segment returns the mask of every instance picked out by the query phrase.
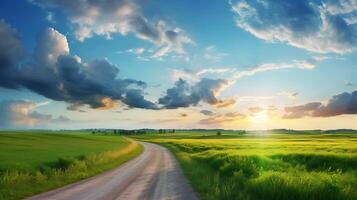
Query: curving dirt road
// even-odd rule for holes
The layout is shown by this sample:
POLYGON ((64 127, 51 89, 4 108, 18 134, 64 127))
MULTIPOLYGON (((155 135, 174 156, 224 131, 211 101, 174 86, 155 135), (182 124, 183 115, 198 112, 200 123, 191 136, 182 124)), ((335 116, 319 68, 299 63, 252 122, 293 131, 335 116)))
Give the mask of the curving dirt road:
POLYGON ((197 196, 183 175, 181 170, 177 162, 171 153, 165 148, 155 144, 140 142, 144 147, 144 152, 139 156, 115 169, 82 181, 57 189, 28 198, 30 200, 120 200, 118 199, 127 200, 143 199, 158 200, 196 200, 197 196))

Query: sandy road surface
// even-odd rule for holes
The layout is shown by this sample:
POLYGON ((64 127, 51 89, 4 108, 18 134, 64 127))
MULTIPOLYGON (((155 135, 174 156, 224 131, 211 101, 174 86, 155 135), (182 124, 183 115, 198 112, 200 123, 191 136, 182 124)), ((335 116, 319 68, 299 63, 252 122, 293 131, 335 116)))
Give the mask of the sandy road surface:
POLYGON ((183 175, 181 170, 177 162, 171 153, 165 148, 155 144, 141 142, 144 147, 144 152, 139 156, 115 169, 82 181, 57 189, 31 197, 29 200, 120 200, 150 199, 155 200, 195 200, 197 198, 193 190, 183 175))

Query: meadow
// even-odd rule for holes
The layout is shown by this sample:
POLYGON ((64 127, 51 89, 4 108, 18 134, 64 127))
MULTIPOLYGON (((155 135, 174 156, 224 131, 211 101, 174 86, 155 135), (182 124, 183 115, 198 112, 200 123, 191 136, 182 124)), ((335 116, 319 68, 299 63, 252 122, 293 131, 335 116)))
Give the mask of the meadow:
POLYGON ((2 131, 0 134, 0 199, 20 199, 26 197, 84 179, 104 171, 115 167, 136 156, 141 153, 142 149, 141 145, 132 140, 120 136, 108 135, 96 135, 84 132, 76 131, 30 131, 10 132, 2 131))
POLYGON ((273 132, 261 132, 235 133, 231 131, 224 131, 218 136, 213 132, 197 131, 187 131, 182 133, 168 134, 150 134, 134 137, 137 139, 157 143, 169 148, 177 158, 190 182, 203 200, 229 199, 268 200, 338 200, 350 200, 357 199, 357 134, 353 132, 311 132, 295 132, 287 134, 283 131, 273 132))

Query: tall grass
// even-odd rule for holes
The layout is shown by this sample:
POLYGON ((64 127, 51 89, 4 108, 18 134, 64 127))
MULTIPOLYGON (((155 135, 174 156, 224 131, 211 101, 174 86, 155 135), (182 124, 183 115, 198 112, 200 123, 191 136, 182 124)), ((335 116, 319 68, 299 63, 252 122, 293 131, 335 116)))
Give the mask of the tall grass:
POLYGON ((355 139, 357 135, 330 135, 315 134, 309 135, 283 135, 273 134, 269 136, 245 136, 233 137, 225 136, 221 139, 211 136, 204 137, 198 136, 178 136, 165 138, 158 136, 145 136, 140 138, 149 141, 159 143, 169 148, 176 156, 181 164, 186 175, 202 199, 213 200, 225 199, 230 200, 238 199, 259 200, 340 200, 350 200, 357 199, 357 144, 355 139))

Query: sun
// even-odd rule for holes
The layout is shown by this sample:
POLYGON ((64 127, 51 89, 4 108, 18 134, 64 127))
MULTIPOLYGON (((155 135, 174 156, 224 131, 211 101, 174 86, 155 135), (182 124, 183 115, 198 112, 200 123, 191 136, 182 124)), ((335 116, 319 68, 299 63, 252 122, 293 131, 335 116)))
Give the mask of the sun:
POLYGON ((269 117, 266 111, 261 112, 257 113, 250 117, 251 122, 259 124, 264 123, 266 123, 269 119, 269 117))

